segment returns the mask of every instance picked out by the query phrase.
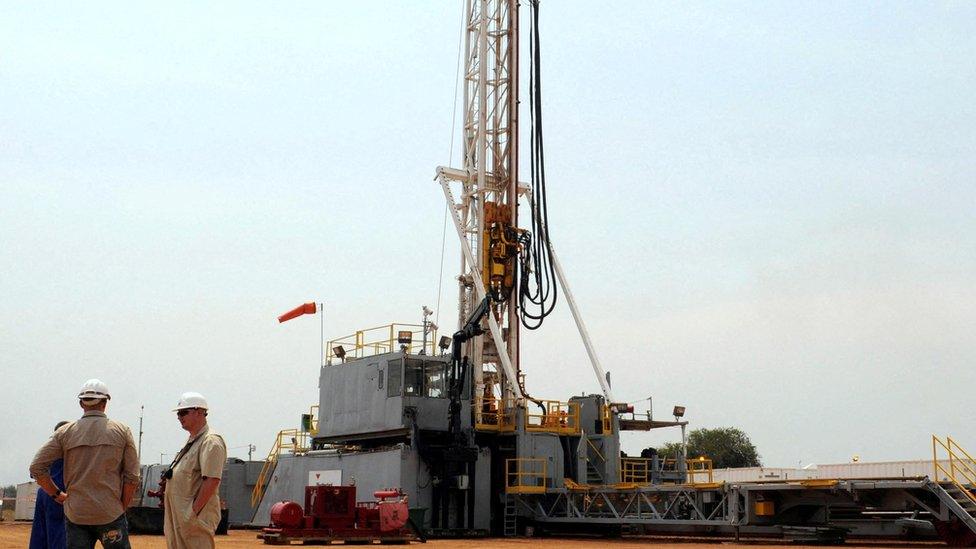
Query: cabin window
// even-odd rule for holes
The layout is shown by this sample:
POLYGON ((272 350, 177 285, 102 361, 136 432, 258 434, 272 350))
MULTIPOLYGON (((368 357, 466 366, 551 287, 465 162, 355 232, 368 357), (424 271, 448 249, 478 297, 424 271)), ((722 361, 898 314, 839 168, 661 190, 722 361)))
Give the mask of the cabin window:
POLYGON ((388 361, 387 384, 387 393, 388 397, 400 396, 402 375, 401 364, 402 364, 400 359, 388 361))
POLYGON ((406 359, 404 375, 404 396, 422 396, 424 393, 424 377, 423 373, 424 367, 424 361, 416 359, 406 359))
POLYGON ((438 361, 425 362, 424 375, 424 385, 427 397, 438 398, 442 398, 446 396, 446 363, 438 361))

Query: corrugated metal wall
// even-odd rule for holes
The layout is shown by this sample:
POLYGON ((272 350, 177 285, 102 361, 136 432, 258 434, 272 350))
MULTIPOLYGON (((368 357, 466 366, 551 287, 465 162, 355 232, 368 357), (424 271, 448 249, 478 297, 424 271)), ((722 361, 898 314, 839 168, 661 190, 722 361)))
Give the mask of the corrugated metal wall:
MULTIPOLYGON (((879 478, 890 478, 934 476, 934 468, 932 460, 911 460, 909 461, 877 462, 866 462, 816 465, 808 469, 790 468, 759 467, 717 469, 713 471, 713 480, 717 482, 749 482, 767 480, 824 479, 879 478)), ((949 469, 948 461, 941 461, 943 468, 949 469)))
MULTIPOLYGON (((786 480, 818 478, 816 469, 779 468, 771 467, 749 467, 747 468, 735 468, 717 469, 713 471, 713 481, 718 482, 749 482, 767 480, 786 480)), ((695 480, 702 480, 699 475, 695 480)))
MULTIPOLYGON (((913 460, 911 461, 876 462, 866 462, 818 465, 819 478, 885 478, 934 476, 934 466, 932 460, 913 460)), ((949 469, 948 461, 941 461, 943 468, 949 469)))

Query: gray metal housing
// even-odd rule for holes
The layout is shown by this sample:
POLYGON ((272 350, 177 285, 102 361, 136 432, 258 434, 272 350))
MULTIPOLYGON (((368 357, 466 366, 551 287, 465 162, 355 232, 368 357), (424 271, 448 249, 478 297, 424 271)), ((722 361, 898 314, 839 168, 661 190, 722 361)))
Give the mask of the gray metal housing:
MULTIPOLYGON (((449 404, 446 387, 446 371, 450 358, 446 356, 409 355, 402 352, 393 352, 321 367, 319 385, 319 412, 317 441, 326 443, 402 437, 415 428, 430 430, 446 430, 449 404)), ((466 394, 462 407, 462 428, 470 428, 470 405, 466 394)))
MULTIPOLYGON (((228 458, 225 463, 219 488, 219 496, 224 506, 228 511, 228 522, 231 527, 242 526, 250 523, 254 514, 254 510, 251 505, 251 495, 264 461, 247 461, 236 458, 228 458)), ((161 473, 167 468, 168 464, 141 465, 142 482, 139 491, 134 500, 133 506, 146 507, 158 507, 160 499, 148 495, 148 491, 157 491, 161 473)))
MULTIPOLYGON (((272 475, 263 498, 257 509, 253 519, 253 525, 266 526, 270 523, 270 509, 273 504, 281 500, 304 501, 305 486, 312 484, 310 472, 340 472, 339 483, 343 485, 356 485, 358 501, 368 501, 373 499, 373 492, 383 489, 400 488, 407 494, 410 509, 425 509, 422 528, 428 528, 431 523, 431 476, 417 451, 408 444, 398 444, 393 447, 370 451, 347 453, 330 450, 314 451, 304 455, 281 455, 272 475)), ((490 452, 485 448, 478 454, 476 484, 471 488, 484 495, 489 492, 490 470, 490 452)), ((476 528, 489 529, 489 501, 484 497, 476 503, 476 528)))

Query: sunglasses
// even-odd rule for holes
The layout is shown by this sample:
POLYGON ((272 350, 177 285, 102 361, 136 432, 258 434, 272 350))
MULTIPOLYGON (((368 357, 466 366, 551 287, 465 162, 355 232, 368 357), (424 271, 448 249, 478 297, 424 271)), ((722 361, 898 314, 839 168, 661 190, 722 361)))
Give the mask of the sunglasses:
POLYGON ((189 413, 189 412, 194 410, 198 410, 198 408, 189 408, 187 409, 183 409, 178 411, 177 414, 178 417, 183 417, 189 413))

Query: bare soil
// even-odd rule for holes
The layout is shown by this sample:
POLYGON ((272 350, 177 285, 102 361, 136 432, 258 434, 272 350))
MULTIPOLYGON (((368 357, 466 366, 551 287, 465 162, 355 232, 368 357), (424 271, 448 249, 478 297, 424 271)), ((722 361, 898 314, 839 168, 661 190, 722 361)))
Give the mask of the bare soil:
MULTIPOLYGON (((650 536, 646 537, 619 539, 540 538, 497 538, 458 540, 432 540, 422 547, 432 549, 553 549, 570 547, 592 549, 602 548, 615 549, 645 549, 650 546, 679 546, 683 549, 708 548, 713 549, 725 545, 746 547, 783 548, 797 549, 811 546, 785 545, 759 540, 746 540, 736 543, 732 540, 683 537, 650 536)), ((0 527, 0 549, 22 549, 28 546, 31 525, 27 523, 1 522, 0 527)), ((231 530, 228 536, 216 536, 216 547, 224 549, 264 548, 263 542, 256 538, 257 530, 231 530)), ((877 543, 846 544, 844 548, 865 548, 876 549, 884 547, 908 548, 912 547, 925 548, 940 547, 939 543, 906 543, 881 542, 877 543)), ((161 536, 133 535, 130 542, 134 549, 166 549, 165 539, 161 536)), ((419 549, 420 544, 410 544, 419 549)))

